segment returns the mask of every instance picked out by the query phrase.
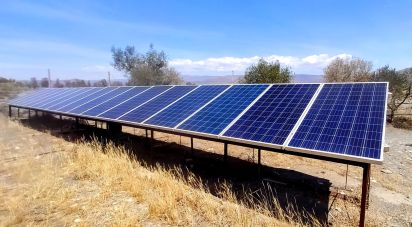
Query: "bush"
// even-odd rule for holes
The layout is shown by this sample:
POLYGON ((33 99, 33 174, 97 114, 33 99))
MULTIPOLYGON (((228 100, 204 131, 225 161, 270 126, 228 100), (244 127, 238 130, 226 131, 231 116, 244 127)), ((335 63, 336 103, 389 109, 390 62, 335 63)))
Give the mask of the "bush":
POLYGON ((400 128, 405 129, 412 130, 412 120, 411 118, 403 117, 395 117, 392 123, 395 128, 400 128))

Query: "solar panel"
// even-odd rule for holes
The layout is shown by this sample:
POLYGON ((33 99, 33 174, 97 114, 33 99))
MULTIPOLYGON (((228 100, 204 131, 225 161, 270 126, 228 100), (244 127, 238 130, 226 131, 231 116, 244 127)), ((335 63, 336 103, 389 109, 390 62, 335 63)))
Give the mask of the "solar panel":
POLYGON ((190 92, 197 87, 195 86, 176 86, 174 87, 148 102, 134 109, 129 112, 118 118, 120 120, 132 122, 141 122, 167 106, 190 92))
POLYGON ((114 88, 110 90, 106 93, 90 101, 78 106, 75 108, 67 112, 70 112, 68 113, 80 114, 83 112, 88 110, 116 96, 130 89, 130 87, 112 87, 114 88))
POLYGON ((200 111, 181 124, 178 128, 181 129, 192 131, 217 135, 250 104, 270 85, 237 85, 231 87, 223 94, 200 111))
POLYGON ((378 160, 382 160, 382 144, 385 114, 385 106, 387 90, 387 83, 359 83, 357 84, 325 84, 313 105, 310 109, 287 147, 301 149, 316 152, 322 152, 332 154, 337 154, 344 156, 358 157, 378 160))
POLYGON ((144 122, 146 124, 156 125, 161 126, 173 128, 196 111, 197 110, 210 101, 230 86, 226 85, 203 85, 198 88, 192 92, 169 107, 144 122))
POLYGON ((95 92, 101 89, 102 88, 91 88, 87 87, 89 88, 83 88, 80 92, 76 92, 72 95, 66 98, 64 98, 58 102, 51 102, 49 106, 49 104, 47 104, 47 107, 41 107, 47 110, 54 111, 56 111, 61 108, 69 104, 78 100, 79 99, 94 93, 95 92))
POLYGON ((171 132, 183 132, 187 134, 200 135, 241 143, 257 145, 261 147, 281 149, 361 162, 378 163, 382 161, 387 89, 387 83, 339 83, 329 84, 215 85, 189 86, 116 87, 96 88, 41 89, 12 100, 9 105, 58 113, 71 113, 81 117, 98 119, 106 121, 123 121, 138 126, 151 127, 159 126, 171 132))
POLYGON ((31 105, 35 102, 37 102, 40 100, 42 100, 49 96, 59 92, 59 90, 51 88, 44 88, 32 95, 28 96, 27 97, 27 98, 22 99, 18 102, 15 104, 26 106, 31 105))
POLYGON ((24 103, 25 102, 32 100, 36 100, 36 98, 44 94, 46 94, 52 89, 48 88, 40 88, 42 89, 38 89, 30 91, 25 92, 17 97, 9 101, 10 104, 15 105, 20 105, 24 103))
POLYGON ((75 95, 79 95, 91 89, 89 88, 68 88, 69 91, 64 93, 65 94, 60 94, 55 97, 52 98, 52 99, 39 103, 34 104, 33 106, 34 108, 47 109, 54 105, 55 105, 61 102, 63 103, 70 98, 71 98, 75 95))
POLYGON ((116 119, 131 110, 151 99, 164 92, 173 87, 171 86, 155 86, 157 87, 152 87, 149 89, 134 97, 133 97, 126 101, 103 113, 98 115, 98 117, 101 117, 111 119, 116 119))
POLYGON ((303 112, 319 86, 318 84, 296 84, 288 85, 284 84, 282 85, 274 85, 248 110, 225 132, 221 133, 225 136, 253 141, 282 145, 303 112))
POLYGON ((35 107, 44 103, 51 102, 49 101, 53 101, 57 98, 55 97, 59 97, 67 93, 70 93, 72 89, 67 88, 64 88, 60 89, 54 89, 54 92, 47 92, 49 93, 44 95, 40 98, 36 98, 38 99, 35 101, 31 101, 29 105, 30 107, 35 108, 35 107))
POLYGON ((138 95, 143 92, 150 88, 151 87, 124 87, 129 89, 123 93, 120 94, 90 109, 81 113, 82 115, 89 116, 96 116, 107 111, 116 106, 137 95, 138 95))

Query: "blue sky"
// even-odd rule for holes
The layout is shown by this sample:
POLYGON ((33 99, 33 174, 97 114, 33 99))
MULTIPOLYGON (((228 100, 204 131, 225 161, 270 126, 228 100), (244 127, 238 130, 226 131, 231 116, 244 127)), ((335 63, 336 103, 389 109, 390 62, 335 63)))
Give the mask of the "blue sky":
POLYGON ((136 1, 12 1, 5 0, 0 9, 0 76, 22 79, 33 77, 44 77, 47 73, 47 67, 51 69, 53 77, 62 79, 73 78, 93 79, 104 78, 109 70, 115 78, 122 78, 122 73, 115 71, 111 66, 111 46, 122 47, 133 44, 140 52, 146 51, 150 43, 154 43, 155 48, 164 50, 168 55, 171 65, 184 75, 229 75, 232 70, 237 74, 243 74, 246 67, 262 57, 272 61, 279 60, 282 64, 289 65, 295 73, 321 74, 324 66, 336 57, 359 57, 372 61, 375 68, 387 64, 400 69, 412 66, 412 1, 336 1, 330 0, 296 1, 136 1))

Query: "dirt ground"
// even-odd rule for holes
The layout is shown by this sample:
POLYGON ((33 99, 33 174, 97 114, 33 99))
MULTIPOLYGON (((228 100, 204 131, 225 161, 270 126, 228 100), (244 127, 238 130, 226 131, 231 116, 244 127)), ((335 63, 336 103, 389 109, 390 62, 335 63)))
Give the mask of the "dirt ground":
MULTIPOLYGON (((179 166, 193 173, 211 186, 210 193, 214 194, 213 186, 222 181, 230 182, 235 192, 247 189, 252 191, 265 185, 270 185, 282 205, 286 208, 287 204, 294 203, 298 212, 308 211, 313 213, 320 222, 326 225, 339 226, 352 226, 357 225, 359 213, 361 179, 362 173, 360 168, 322 161, 264 151, 262 153, 262 160, 263 168, 258 176, 257 159, 257 151, 247 148, 229 145, 229 159, 226 164, 222 159, 223 144, 194 139, 195 152, 191 154, 188 148, 190 144, 189 138, 155 132, 154 137, 155 141, 151 148, 143 151, 140 145, 137 157, 152 165, 173 166, 179 166)), ((386 129, 386 142, 390 147, 389 152, 385 152, 383 165, 372 165, 370 200, 367 212, 367 225, 372 226, 412 226, 412 131, 393 128, 389 124, 386 129)), ((24 136, 12 131, 8 131, 6 126, 10 121, 5 117, 1 117, 0 126, 1 165, 0 170, 0 184, 2 196, 7 197, 13 196, 16 181, 10 173, 10 168, 20 168, 17 164, 19 158, 29 155, 41 159, 51 152, 55 152, 53 144, 65 142, 73 143, 75 138, 97 134, 103 131, 92 127, 77 131, 72 129, 72 121, 67 119, 63 127, 64 134, 60 132, 61 123, 40 118, 28 120, 20 119, 25 129, 19 132, 25 134, 24 136)), ((127 144, 131 141, 146 142, 144 130, 123 127, 124 134, 120 135, 113 139, 118 143, 127 144)), ((0 221, 9 215, 6 210, 0 208, 0 221)), ((129 148, 134 149, 136 143, 130 143, 129 148)), ((121 195, 122 201, 116 202, 127 206, 121 195)), ((116 201, 116 195, 112 195, 109 199, 116 201)), ((143 225, 153 225, 146 221, 143 225)), ((112 211, 108 204, 107 212, 112 211)))

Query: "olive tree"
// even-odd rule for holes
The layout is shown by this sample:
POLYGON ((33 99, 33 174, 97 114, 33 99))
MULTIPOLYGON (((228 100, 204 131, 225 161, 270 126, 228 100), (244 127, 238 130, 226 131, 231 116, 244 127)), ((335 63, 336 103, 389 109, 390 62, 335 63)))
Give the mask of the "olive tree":
POLYGON ((412 82, 411 82, 410 78, 412 75, 412 70, 405 70, 401 72, 396 70, 395 68, 391 68, 387 65, 376 70, 373 75, 372 80, 380 82, 389 82, 389 92, 392 93, 388 103, 388 108, 390 112, 388 121, 392 122, 394 118, 396 112, 402 104, 411 97, 412 82))
POLYGON ((124 49, 112 47, 113 64, 112 64, 114 68, 125 73, 129 78, 128 85, 156 85, 179 84, 183 82, 178 72, 173 68, 168 66, 168 62, 167 57, 164 51, 158 51, 153 48, 151 44, 149 50, 143 54, 137 52, 133 46, 126 46, 124 49))
POLYGON ((263 59, 260 59, 257 64, 252 65, 246 69, 245 76, 241 80, 242 83, 288 83, 292 81, 293 77, 293 73, 289 67, 285 66, 281 66, 279 62, 269 62, 263 59))
POLYGON ((337 58, 330 62, 324 70, 324 78, 325 82, 365 82, 371 80, 372 73, 372 62, 357 58, 348 59, 346 58, 337 58))

